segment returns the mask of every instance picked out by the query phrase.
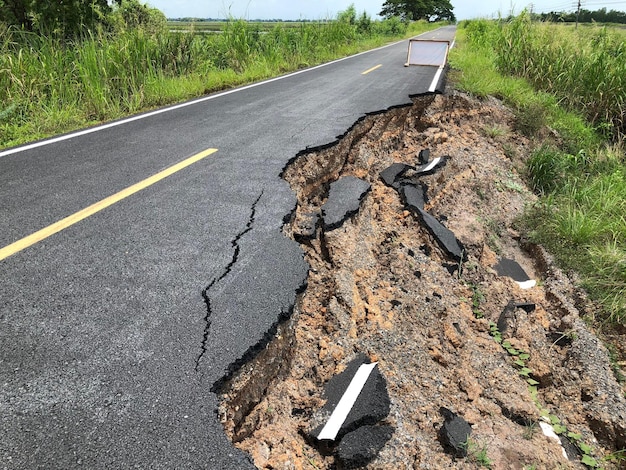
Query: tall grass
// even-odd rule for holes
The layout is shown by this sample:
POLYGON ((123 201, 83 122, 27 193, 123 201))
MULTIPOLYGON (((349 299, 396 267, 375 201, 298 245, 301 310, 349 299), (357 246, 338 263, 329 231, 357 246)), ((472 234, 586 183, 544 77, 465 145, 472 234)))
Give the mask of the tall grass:
POLYGON ((374 22, 368 31, 360 31, 356 25, 334 21, 293 25, 274 24, 269 30, 261 30, 260 25, 239 20, 225 22, 222 34, 164 33, 153 34, 141 29, 126 30, 115 34, 94 32, 81 39, 68 42, 62 38, 46 37, 7 28, 0 23, 0 148, 14 145, 89 124, 116 118, 145 109, 178 101, 316 64, 372 47, 396 38, 434 28, 435 24, 415 23, 410 27, 397 21, 374 22))
POLYGON ((530 180, 534 188, 544 195, 539 204, 529 210, 526 223, 534 238, 555 253, 565 268, 579 272, 583 283, 593 296, 604 304, 606 315, 597 319, 626 324, 626 161, 623 148, 615 145, 587 153, 583 149, 575 156, 550 147, 542 147, 535 152, 528 163, 530 180))
POLYGON ((528 209, 523 224, 529 236, 549 249, 564 268, 577 272, 591 296, 602 304, 604 312, 595 319, 609 326, 616 323, 626 324, 626 159, 624 149, 624 101, 626 94, 626 67, 622 32, 595 26, 579 32, 556 25, 531 24, 527 15, 523 14, 509 22, 478 21, 462 24, 459 47, 452 51, 451 61, 456 70, 455 81, 458 86, 480 96, 494 95, 503 99, 516 110, 518 126, 534 139, 537 146, 527 163, 528 182, 541 197, 539 203, 528 209), (543 133, 533 122, 550 127, 556 133, 543 133))
POLYGON ((538 89, 552 93, 569 108, 582 111, 593 125, 611 132, 616 138, 626 134, 626 33, 620 30, 603 27, 573 29, 549 24, 532 23, 529 14, 523 13, 509 23, 501 23, 496 40, 497 66, 501 72, 525 77, 538 89))

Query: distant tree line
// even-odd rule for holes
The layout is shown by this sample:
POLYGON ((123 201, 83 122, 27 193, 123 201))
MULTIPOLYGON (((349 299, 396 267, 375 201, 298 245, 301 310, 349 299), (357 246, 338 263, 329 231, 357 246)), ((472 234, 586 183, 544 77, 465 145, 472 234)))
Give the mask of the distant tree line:
MULTIPOLYGON (((186 17, 181 17, 177 18, 168 18, 168 20, 173 22, 192 23, 196 22, 197 23, 209 22, 214 23, 227 23, 232 21, 232 18, 208 18, 186 17)), ((272 19, 252 19, 246 20, 252 23, 318 23, 319 20, 304 19, 290 20, 285 20, 278 18, 272 19)))
POLYGON ((44 34, 51 34, 63 36, 69 38, 79 36, 97 28, 113 31, 117 28, 134 27, 144 27, 149 29, 164 28, 166 24, 166 17, 160 10, 152 8, 138 0, 114 0, 110 3, 106 0, 0 0, 0 23, 26 31, 44 34))
MULTIPOLYGON (((578 15, 578 22, 583 23, 590 23, 594 22, 601 23, 609 23, 626 24, 626 12, 614 10, 607 11, 606 7, 595 11, 581 9, 578 15)), ((553 22, 560 22, 573 23, 577 21, 577 12, 550 12, 535 15, 533 16, 542 21, 553 22)))

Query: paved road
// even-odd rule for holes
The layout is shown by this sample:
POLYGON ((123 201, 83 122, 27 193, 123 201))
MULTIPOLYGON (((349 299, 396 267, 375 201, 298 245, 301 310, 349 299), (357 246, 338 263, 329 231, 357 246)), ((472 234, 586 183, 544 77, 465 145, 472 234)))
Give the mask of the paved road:
MULTIPOLYGON (((209 389, 292 308, 296 291, 303 287, 307 269, 298 246, 280 234, 283 217, 293 209, 296 197, 278 176, 287 162, 304 149, 333 142, 365 114, 409 103, 409 95, 426 92, 435 74, 436 68, 405 67, 406 42, 314 69, 205 99, 83 135, 16 152, 0 153, 0 249, 209 148, 219 151, 0 262, 0 468, 199 468, 220 469, 253 468, 244 455, 229 444, 216 418, 217 397, 209 389), (366 75, 361 73, 382 64, 366 75)), ((455 33, 450 28, 434 33, 448 37, 455 33)))

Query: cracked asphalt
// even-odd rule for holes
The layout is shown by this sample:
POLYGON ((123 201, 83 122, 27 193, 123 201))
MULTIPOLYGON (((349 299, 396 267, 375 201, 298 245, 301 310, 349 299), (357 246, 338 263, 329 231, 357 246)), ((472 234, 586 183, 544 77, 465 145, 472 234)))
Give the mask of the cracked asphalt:
MULTIPOLYGON (((303 150, 336 142, 363 115, 410 103, 409 96, 426 92, 435 74, 436 67, 405 67, 407 41, 325 66, 239 90, 81 136, 0 157, 0 248, 5 246, 206 149, 217 148, 218 152, 118 203, 0 262, 0 468, 202 468, 215 469, 254 468, 245 455, 231 445, 216 417, 217 399, 210 388, 269 338, 272 327, 290 313, 297 292, 304 287, 307 268, 298 244, 281 235, 282 220, 295 208, 296 197, 279 175, 287 163, 303 150), (360 73, 379 64, 383 66, 365 76, 360 73)), ((451 39, 455 28, 449 27, 430 34, 451 39)))

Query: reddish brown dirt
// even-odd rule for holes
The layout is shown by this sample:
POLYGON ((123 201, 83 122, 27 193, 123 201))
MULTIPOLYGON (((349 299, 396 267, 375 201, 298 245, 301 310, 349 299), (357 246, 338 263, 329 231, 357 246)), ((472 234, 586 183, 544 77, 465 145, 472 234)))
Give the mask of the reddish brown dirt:
POLYGON ((285 232, 293 236, 304 213, 319 210, 327 195, 328 183, 349 174, 366 180, 373 186, 359 213, 341 227, 303 244, 311 269, 307 286, 294 315, 292 342, 278 354, 291 361, 289 369, 270 384, 268 392, 241 422, 232 404, 239 401, 237 380, 223 397, 222 416, 227 433, 250 455, 259 469, 338 469, 333 455, 322 455, 302 437, 312 413, 323 405, 322 386, 361 351, 377 362, 387 381, 392 404, 387 423, 395 428, 394 436, 367 469, 414 469, 469 468, 520 469, 584 468, 580 463, 566 460, 557 444, 543 435, 537 425, 543 412, 559 418, 569 431, 580 434, 598 460, 626 443, 626 404, 623 392, 613 378, 605 349, 579 319, 580 294, 539 247, 525 246, 515 228, 515 221, 535 199, 519 176, 532 143, 513 132, 513 115, 496 100, 481 102, 455 92, 448 96, 420 98, 410 107, 366 118, 336 147, 300 157, 283 175, 298 195, 298 208, 285 232), (426 210, 452 230, 467 249, 468 261, 451 275, 455 263, 447 258, 417 219, 403 207, 397 192, 381 183, 378 173, 394 162, 416 164, 419 150, 429 148, 433 157, 450 156, 445 168, 423 179, 429 187, 426 210), (489 321, 495 322, 509 300, 536 303, 536 310, 529 314, 518 310, 506 338, 513 347, 531 355, 526 364, 540 385, 535 399, 513 358, 490 335, 489 321), (445 453, 436 435, 443 420, 438 410, 443 406, 456 412, 473 425, 469 457, 456 459, 445 453), (531 290, 522 290, 512 280, 498 276, 493 268, 499 257, 515 258, 539 284, 531 290), (569 341, 563 347, 554 342, 561 336, 569 341))

